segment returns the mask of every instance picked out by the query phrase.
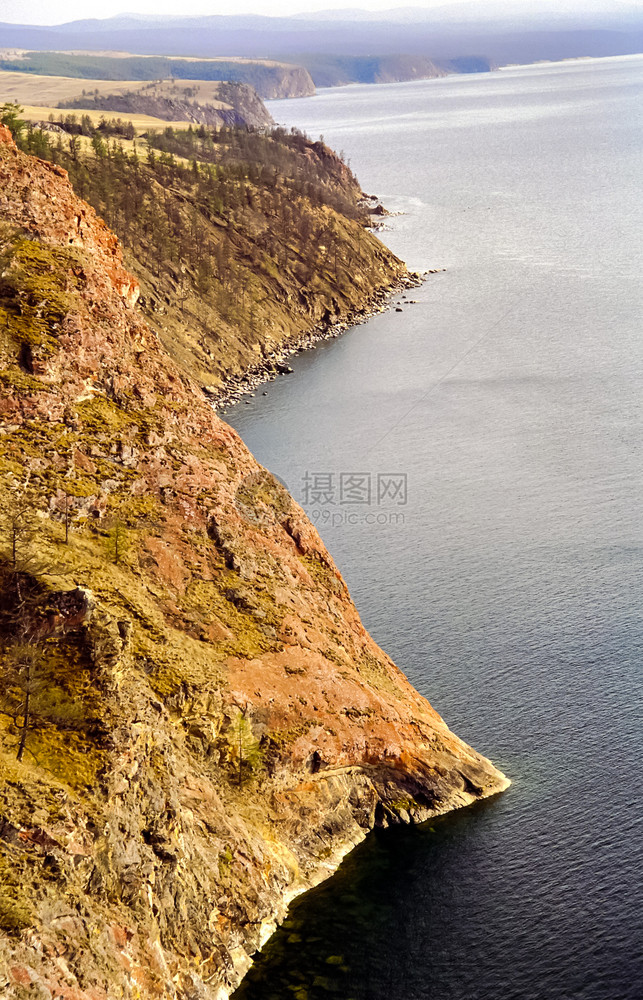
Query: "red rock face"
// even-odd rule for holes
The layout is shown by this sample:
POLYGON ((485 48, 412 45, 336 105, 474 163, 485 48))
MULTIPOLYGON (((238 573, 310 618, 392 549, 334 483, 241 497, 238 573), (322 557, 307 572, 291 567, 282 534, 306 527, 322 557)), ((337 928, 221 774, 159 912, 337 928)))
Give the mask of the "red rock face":
POLYGON ((2 489, 5 502, 23 482, 36 483, 46 515, 39 520, 39 552, 50 570, 29 570, 46 596, 48 631, 56 680, 99 720, 73 735, 46 719, 33 737, 38 761, 17 765, 12 727, 1 730, 0 810, 7 818, 0 835, 5 862, 21 873, 0 916, 0 956, 7 958, 6 995, 17 998, 29 983, 69 998, 225 996, 235 986, 265 934, 284 914, 288 898, 329 874, 341 856, 376 824, 424 819, 499 791, 508 783, 490 762, 459 740, 366 633, 343 580, 313 526, 280 485, 262 472, 236 433, 215 415, 198 388, 164 350, 134 309, 138 283, 125 271, 118 242, 92 210, 74 195, 62 170, 21 154, 0 130, 0 214, 2 367, 2 489), (74 516, 70 544, 63 546, 64 510, 71 494, 74 516), (46 865, 57 865, 57 881, 46 877, 46 865))
POLYGON ((132 308, 139 297, 139 283, 122 267, 122 255, 117 238, 97 216, 90 206, 71 195, 67 172, 57 165, 30 158, 28 164, 16 148, 9 130, 4 126, 0 126, 0 142, 5 148, 5 154, 0 162, 0 208, 4 219, 13 221, 28 233, 32 233, 45 240, 86 249, 96 257, 117 291, 132 308), (21 168, 15 169, 19 160, 21 168))

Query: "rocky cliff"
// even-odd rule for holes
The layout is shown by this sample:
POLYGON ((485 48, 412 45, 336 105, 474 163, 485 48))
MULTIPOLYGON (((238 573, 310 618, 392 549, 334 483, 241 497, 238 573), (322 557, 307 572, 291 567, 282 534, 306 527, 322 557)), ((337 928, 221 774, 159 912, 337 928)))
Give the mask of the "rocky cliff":
POLYGON ((159 81, 158 83, 120 93, 88 95, 83 95, 61 101, 59 107, 95 111, 115 112, 119 114, 144 115, 172 122, 190 122, 218 127, 222 125, 228 126, 263 127, 273 124, 273 119, 253 88, 245 83, 221 83, 216 94, 216 103, 206 100, 195 99, 196 91, 192 96, 192 88, 185 88, 159 81))
POLYGON ((123 241, 128 264, 141 282, 140 307, 170 353, 217 398, 236 389, 249 372, 272 372, 281 352, 361 315, 368 303, 381 300, 392 286, 409 278, 405 267, 368 229, 370 218, 358 182, 346 164, 321 141, 313 141, 299 132, 277 128, 264 132, 224 128, 211 130, 201 127, 148 134, 145 147, 126 152, 116 140, 72 145, 70 136, 48 136, 34 128, 20 139, 24 149, 66 168, 75 191, 92 204, 123 241))
POLYGON ((297 58, 308 71, 316 87, 327 87, 344 86, 352 83, 377 84, 407 81, 418 79, 431 79, 447 75, 448 69, 423 55, 371 55, 365 56, 324 53, 304 53, 297 58))
POLYGON ((258 466, 235 432, 216 417, 187 373, 170 357, 137 311, 138 282, 124 269, 117 239, 71 189, 63 169, 19 153, 5 129, 0 131, 0 413, 0 498, 2 534, 0 617, 3 680, 0 710, 0 981, 4 997, 106 998, 225 998, 295 894, 325 877, 372 826, 423 819, 500 791, 508 782, 486 759, 460 741, 365 632, 340 575, 312 525, 275 480, 258 466))

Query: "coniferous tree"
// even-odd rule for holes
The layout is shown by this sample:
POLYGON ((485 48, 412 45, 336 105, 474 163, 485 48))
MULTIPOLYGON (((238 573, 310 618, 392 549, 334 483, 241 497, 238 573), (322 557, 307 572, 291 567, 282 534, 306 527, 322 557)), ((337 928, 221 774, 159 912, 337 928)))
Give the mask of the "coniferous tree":
POLYGON ((21 717, 19 728, 20 733, 16 757, 18 761, 22 761, 26 747, 28 735, 31 727, 33 714, 33 704, 43 685, 41 670, 43 662, 43 654, 41 649, 33 643, 21 642, 13 645, 8 649, 5 660, 7 674, 5 682, 16 687, 21 695, 21 701, 17 707, 16 720, 21 717))
POLYGON ((239 709, 231 722, 229 735, 231 755, 235 768, 237 784, 241 786, 245 778, 250 777, 259 767, 263 758, 259 740, 254 735, 251 724, 247 716, 246 710, 239 709))
POLYGON ((14 139, 18 140, 28 125, 20 116, 23 110, 17 103, 11 102, 5 102, 0 108, 0 123, 9 129, 14 139))

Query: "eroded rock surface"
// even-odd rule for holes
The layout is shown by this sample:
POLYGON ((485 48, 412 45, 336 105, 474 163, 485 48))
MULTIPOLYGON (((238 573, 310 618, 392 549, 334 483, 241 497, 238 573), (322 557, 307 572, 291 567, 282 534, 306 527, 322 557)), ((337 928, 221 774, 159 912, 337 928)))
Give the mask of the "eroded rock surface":
POLYGON ((0 983, 3 996, 99 1000, 110 997, 223 998, 229 994, 294 894, 322 880, 373 825, 424 819, 499 791, 508 783, 490 762, 459 740, 366 632, 340 575, 314 528, 278 483, 261 470, 236 433, 213 413, 197 386, 168 355, 134 308, 137 283, 124 269, 117 240, 71 190, 63 172, 17 152, 6 132, 0 132, 1 504, 8 512, 17 495, 32 497, 31 536, 22 563, 12 569, 5 531, 1 616, 3 667, 9 679, 13 628, 43 649, 41 684, 23 761, 16 761, 18 697, 8 679, 0 719, 0 983))

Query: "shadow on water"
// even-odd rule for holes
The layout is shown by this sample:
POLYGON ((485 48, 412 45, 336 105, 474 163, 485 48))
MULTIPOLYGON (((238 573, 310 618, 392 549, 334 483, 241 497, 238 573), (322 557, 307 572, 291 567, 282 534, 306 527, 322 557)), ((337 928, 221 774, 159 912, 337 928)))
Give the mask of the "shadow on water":
MULTIPOLYGON (((548 830, 530 827, 519 804, 525 790, 515 786, 503 794, 419 826, 375 831, 345 859, 335 876, 294 902, 286 920, 267 944, 235 995, 234 1000, 437 1000, 636 1000, 640 995, 641 951, 632 947, 640 917, 628 904, 629 874, 608 883, 599 868, 591 874, 573 844, 559 844, 554 821, 548 830), (630 915, 627 924, 613 920, 614 906, 630 915), (533 858, 541 857, 541 870, 533 858)), ((601 828, 595 827, 596 849, 601 847, 601 828)))
MULTIPOLYGON (((443 982, 439 983, 444 957, 437 946, 445 921, 450 922, 451 898, 458 867, 472 860, 464 844, 488 823, 491 814, 502 802, 496 797, 455 813, 432 820, 419 827, 401 827, 375 831, 345 859, 335 876, 294 902, 286 921, 270 940, 235 995, 233 1000, 319 1000, 333 996, 347 1000, 375 1000, 381 998, 446 996, 443 982), (423 950, 422 982, 417 982, 409 961, 410 952, 423 950), (435 969, 429 958, 434 953, 435 969), (439 984, 441 993, 432 991, 439 984)), ((467 927, 463 927, 458 948, 466 948, 467 927)), ((466 873, 466 882, 476 881, 476 872, 469 867, 466 873)), ((479 854, 478 860, 484 867, 485 859, 479 854)))

